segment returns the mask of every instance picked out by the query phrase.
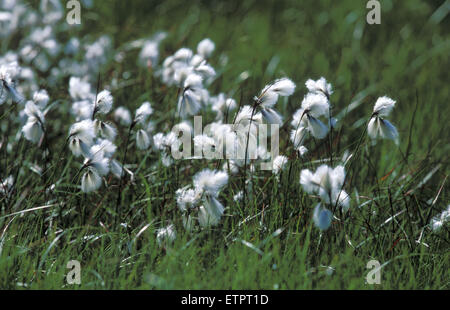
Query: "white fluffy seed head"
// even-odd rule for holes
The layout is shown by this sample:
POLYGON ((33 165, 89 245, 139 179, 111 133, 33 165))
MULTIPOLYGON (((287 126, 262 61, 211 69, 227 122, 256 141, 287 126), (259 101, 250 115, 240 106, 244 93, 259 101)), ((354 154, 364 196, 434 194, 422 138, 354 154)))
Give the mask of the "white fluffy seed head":
POLYGON ((325 138, 328 132, 329 128, 323 122, 316 118, 312 116, 308 116, 307 119, 308 126, 308 130, 311 134, 313 136, 318 139, 322 139, 325 138))
POLYGON ((191 50, 187 48, 181 48, 173 55, 174 59, 178 61, 187 61, 191 58, 193 54, 192 50, 191 50))
POLYGON ((286 156, 280 155, 273 160, 272 166, 273 164, 272 173, 274 174, 278 174, 284 167, 287 163, 288 162, 288 158, 286 156))
POLYGON ((113 98, 109 90, 103 90, 97 95, 97 99, 95 105, 95 110, 100 113, 102 114, 106 114, 111 110, 113 103, 113 98))
POLYGON ((305 84, 309 91, 313 93, 321 93, 328 97, 333 93, 332 86, 329 82, 328 84, 326 80, 323 76, 319 80, 315 81, 311 79, 308 79, 305 84))
POLYGON ((169 225, 169 226, 162 228, 158 229, 156 233, 157 237, 157 241, 159 246, 166 245, 173 243, 176 238, 176 231, 174 225, 169 225))
POLYGON ((116 128, 112 125, 106 122, 103 122, 97 119, 94 122, 94 127, 96 135, 99 135, 103 137, 112 141, 114 140, 117 134, 117 132, 116 128))
POLYGON ((83 174, 81 182, 81 188, 83 192, 88 193, 89 193, 98 189, 99 189, 102 183, 102 179, 98 173, 93 169, 88 168, 86 172, 83 174))
POLYGON ((184 88, 201 88, 202 86, 202 80, 203 80, 201 76, 197 74, 193 73, 194 74, 189 74, 184 81, 184 88))
POLYGON ((38 91, 33 94, 33 99, 34 103, 40 107, 41 109, 45 108, 50 99, 48 94, 46 90, 44 89, 38 91))
POLYGON ((176 190, 176 196, 177 204, 179 208, 182 212, 185 212, 190 209, 196 206, 196 205, 198 201, 198 197, 193 189, 183 188, 176 190))
POLYGON ((316 118, 320 117, 321 116, 328 116, 329 112, 329 102, 327 98, 322 94, 318 93, 308 93, 304 98, 301 105, 303 109, 308 114, 316 118))
POLYGON ((69 81, 69 92, 71 97, 75 100, 79 100, 88 99, 92 97, 91 90, 91 85, 87 82, 77 77, 71 77, 69 81))
POLYGON ((228 182, 228 174, 223 171, 215 171, 208 169, 204 169, 196 174, 194 177, 194 187, 197 192, 205 193, 211 196, 217 197, 220 191, 228 182))
POLYGON ((30 121, 30 118, 24 126, 23 125, 22 131, 26 139, 34 143, 38 143, 40 140, 43 134, 43 130, 39 122, 38 123, 35 119, 30 121))
POLYGON ((273 107, 276 103, 279 97, 279 94, 271 90, 270 85, 267 85, 263 90, 259 96, 260 97, 255 97, 255 101, 259 102, 259 105, 264 108, 269 108, 273 107))
POLYGON ((82 140, 83 140, 83 142, 87 144, 92 145, 95 134, 94 123, 91 119, 87 119, 79 122, 75 123, 70 127, 69 132, 69 136, 72 138, 78 138, 82 140))
POLYGON ((135 119, 136 122, 145 123, 150 115, 153 113, 153 109, 150 102, 145 102, 136 110, 135 119))
POLYGON ((97 146, 98 145, 95 145, 91 147, 89 157, 85 159, 85 166, 92 170, 94 170, 98 175, 103 176, 107 175, 110 169, 109 165, 110 159, 106 157, 105 158, 105 153, 102 148, 97 146))
POLYGON ((374 106, 373 113, 385 117, 389 115, 397 102, 387 96, 383 96, 383 97, 378 98, 374 106))
POLYGON ((141 129, 136 132, 136 144, 137 148, 141 150, 145 150, 149 148, 150 144, 150 139, 146 131, 145 131, 141 129))
POLYGON ((276 80, 272 85, 270 89, 274 92, 281 96, 289 96, 293 94, 295 90, 296 86, 290 79, 286 78, 283 78, 276 80))
POLYGON ((199 42, 199 43, 197 46, 197 53, 201 56, 205 58, 207 58, 211 55, 215 48, 215 44, 214 43, 211 39, 207 38, 206 38, 199 42))
POLYGON ((398 140, 399 135, 397 130, 395 126, 387 120, 383 119, 380 117, 375 116, 369 121, 367 131, 369 136, 374 140, 378 138, 387 139, 393 140, 397 145, 399 142, 399 138, 398 140))

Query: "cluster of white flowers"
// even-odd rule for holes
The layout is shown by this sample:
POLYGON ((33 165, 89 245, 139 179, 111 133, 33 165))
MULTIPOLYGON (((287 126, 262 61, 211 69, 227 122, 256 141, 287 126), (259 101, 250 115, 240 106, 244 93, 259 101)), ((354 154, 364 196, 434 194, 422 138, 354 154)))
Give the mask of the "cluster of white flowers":
POLYGON ((209 93, 205 86, 213 80, 216 75, 214 68, 209 64, 207 60, 214 50, 215 46, 213 42, 209 39, 204 39, 197 45, 197 54, 188 48, 181 48, 171 56, 167 57, 164 61, 161 69, 158 73, 165 84, 170 86, 175 85, 180 88, 180 94, 178 100, 178 113, 180 117, 184 119, 188 116, 195 115, 202 107, 209 104, 209 93))
MULTIPOLYGON (((195 51, 183 46, 158 64, 160 56, 159 44, 167 35, 161 32, 150 38, 146 38, 128 43, 114 54, 111 37, 101 36, 90 41, 73 36, 63 45, 57 39, 64 29, 51 26, 64 17, 64 8, 60 0, 42 0, 38 10, 29 9, 19 0, 0 0, 0 38, 8 37, 20 27, 26 35, 17 44, 17 52, 9 51, 0 58, 0 105, 16 103, 20 111, 21 132, 26 139, 40 146, 47 136, 46 117, 57 101, 51 91, 58 81, 69 81, 68 90, 71 101, 70 111, 74 120, 68 129, 67 146, 73 156, 80 158, 81 190, 86 193, 98 190, 106 181, 106 176, 110 173, 122 181, 125 172, 133 178, 133 173, 125 167, 126 159, 122 163, 117 160, 115 139, 125 130, 129 130, 124 151, 128 148, 129 137, 137 150, 148 153, 156 151, 163 166, 170 167, 176 162, 170 153, 180 146, 179 132, 191 135, 194 131, 190 117, 211 110, 215 117, 201 133, 196 133, 193 139, 195 150, 201 150, 201 154, 195 153, 191 158, 217 158, 212 154, 225 150, 226 160, 219 170, 202 169, 193 176, 193 183, 178 189, 176 193, 176 202, 182 215, 184 227, 191 232, 196 226, 207 227, 218 225, 226 210, 219 197, 232 175, 245 171, 244 186, 250 183, 256 164, 270 161, 270 169, 277 179, 288 162, 288 157, 281 154, 272 159, 267 147, 258 144, 259 125, 274 124, 283 125, 283 116, 278 112, 283 96, 285 104, 296 90, 296 84, 287 77, 278 78, 266 85, 252 101, 238 105, 229 93, 210 94, 208 89, 217 76, 211 57, 215 49, 215 43, 208 37, 199 42, 195 51), (111 81, 103 81, 99 78, 102 66, 111 61, 121 63, 131 49, 138 49, 137 65, 160 79, 166 90, 177 92, 178 96, 173 103, 177 111, 176 125, 170 131, 156 130, 154 108, 158 114, 158 106, 145 99, 134 112, 124 103, 113 110, 118 81, 117 73, 113 71, 111 81), (41 88, 36 76, 48 76, 46 90, 41 88), (107 85, 96 91, 93 86, 97 80, 107 85), (73 57, 80 54, 84 57, 73 57)), ((307 80, 305 84, 308 91, 291 120, 290 142, 301 157, 308 152, 304 142, 308 136, 323 140, 337 123, 330 115, 330 98, 333 93, 332 85, 322 77, 317 80, 307 80)), ((314 209, 313 218, 315 225, 324 231, 330 227, 334 211, 338 206, 345 212, 350 208, 350 196, 344 191, 345 173, 343 166, 331 167, 320 165, 315 172, 305 169, 301 171, 300 184, 307 193, 317 195, 321 201, 314 209)), ((386 96, 377 100, 366 131, 372 139, 385 138, 398 142, 398 131, 387 119, 396 102, 386 96)), ((174 223, 157 230, 157 240, 160 245, 172 242, 176 236, 174 223)), ((431 225, 436 231, 448 220, 448 210, 439 217, 433 218, 431 225)), ((0 184, 0 192, 5 194, 12 188, 13 178, 9 177, 0 184)), ((233 197, 238 204, 244 199, 246 191, 240 190, 233 197)))
POLYGON ((96 190, 100 188, 102 184, 102 178, 110 172, 119 179, 123 177, 123 169, 131 174, 131 172, 123 167, 121 163, 114 158, 117 148, 114 142, 117 135, 117 130, 114 125, 101 119, 111 112, 114 99, 109 90, 103 90, 96 95, 91 92, 91 86, 88 82, 76 77, 71 77, 69 84, 69 92, 71 97, 74 101, 72 105, 72 111, 77 121, 69 128, 68 145, 74 156, 79 157, 84 156, 84 163, 81 170, 84 172, 81 179, 81 187, 82 191, 88 193, 96 190))
POLYGON ((292 129, 290 137, 295 149, 299 152, 300 156, 303 156, 308 150, 304 145, 305 140, 308 135, 310 135, 317 139, 321 139, 325 138, 329 131, 329 126, 334 126, 336 121, 332 118, 330 122, 330 104, 329 100, 332 93, 333 93, 331 84, 327 83, 326 79, 323 77, 316 81, 309 79, 306 83, 309 93, 304 98, 301 104, 301 108, 296 111, 291 122, 292 129), (326 117, 328 126, 323 123, 320 119, 320 117, 326 117))
POLYGON ((183 221, 185 228, 189 231, 193 229, 194 222, 192 221, 196 218, 201 227, 213 226, 218 224, 224 212, 224 207, 218 199, 219 193, 228 182, 229 177, 227 173, 223 171, 215 171, 208 169, 204 169, 196 174, 193 179, 193 188, 185 187, 177 190, 176 194, 177 198, 177 204, 183 215, 183 221), (196 211, 197 216, 192 215, 192 211, 196 211))

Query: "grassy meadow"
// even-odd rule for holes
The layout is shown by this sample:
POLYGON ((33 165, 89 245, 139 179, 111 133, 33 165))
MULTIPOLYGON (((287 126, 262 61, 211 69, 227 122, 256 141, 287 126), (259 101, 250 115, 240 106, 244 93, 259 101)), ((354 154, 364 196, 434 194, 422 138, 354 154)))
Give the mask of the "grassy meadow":
MULTIPOLYGON (((201 39, 210 38, 216 45, 208 62, 216 69, 216 77, 208 87, 211 94, 224 93, 240 106, 252 104, 252 99, 265 85, 280 77, 289 77, 297 86, 293 95, 280 99, 276 106, 285 123, 280 129, 280 153, 290 160, 278 176, 269 171, 245 169, 230 177, 219 197, 226 210, 218 225, 189 232, 184 229, 175 194, 178 189, 190 184, 194 175, 204 168, 221 169, 224 160, 177 160, 166 168, 158 152, 138 149, 126 126, 117 123, 116 156, 134 175, 133 179, 105 176, 101 189, 85 194, 80 188, 80 169, 83 163, 71 153, 66 143, 70 125, 76 121, 70 111, 72 102, 68 89, 70 76, 62 71, 55 80, 50 68, 58 65, 62 55, 51 58, 48 70, 35 70, 33 61, 26 65, 35 71, 36 85, 48 91, 51 108, 46 115, 45 141, 39 146, 22 137, 19 114, 23 107, 10 101, 0 105, 0 178, 14 177, 14 184, 8 194, 0 194, 0 289, 401 289, 450 289, 450 238, 448 222, 438 232, 431 229, 430 220, 447 209, 450 203, 449 181, 450 126, 447 118, 450 114, 449 98, 450 36, 449 1, 415 0, 403 1, 381 0, 381 25, 367 25, 366 1, 341 0, 262 1, 129 1, 93 1, 92 7, 81 7, 81 25, 67 25, 64 17, 52 25, 54 37, 62 44, 77 36, 84 45, 108 34, 111 41, 105 60, 89 79, 93 88, 109 88, 114 99, 113 109, 123 105, 133 113, 145 100, 152 103, 155 132, 168 132, 177 122, 177 87, 164 85, 152 69, 138 66, 139 49, 126 48, 128 43, 163 31, 168 35, 159 45, 159 64, 183 46, 195 50, 201 39), (305 81, 323 77, 334 86, 330 104, 338 125, 326 139, 307 139, 308 155, 298 157, 289 138, 289 122, 307 92, 305 81), (346 154, 353 154, 345 168, 348 179, 344 188, 350 196, 350 209, 344 213, 336 209, 330 229, 321 232, 311 220, 318 198, 304 191, 299 182, 301 169, 315 170, 320 162, 331 157, 335 167, 346 154), (374 145, 366 134, 366 127, 376 100, 385 94, 398 102, 388 119, 399 129, 399 145, 390 140, 378 140, 374 145), (81 265, 81 285, 66 284, 67 262, 77 259, 81 265), (381 262, 381 284, 366 284, 367 264, 371 259, 381 262), (156 231, 170 223, 177 229, 174 243, 159 246, 156 231), (237 202, 233 197, 245 188, 245 199, 237 202)), ((19 49, 33 28, 19 28, 0 42, 0 56, 19 49)), ((214 121, 215 113, 205 108, 198 114, 203 116, 203 124, 214 121)), ((39 10, 39 1, 25 1, 28 10, 39 10)), ((86 55, 82 49, 71 58, 81 63, 86 55)))

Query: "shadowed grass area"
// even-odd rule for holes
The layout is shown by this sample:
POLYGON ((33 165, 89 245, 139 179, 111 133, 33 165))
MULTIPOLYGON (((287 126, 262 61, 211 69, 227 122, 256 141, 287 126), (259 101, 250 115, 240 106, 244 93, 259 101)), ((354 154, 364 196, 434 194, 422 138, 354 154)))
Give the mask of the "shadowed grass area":
MULTIPOLYGON (((280 153, 292 159, 278 179, 268 172, 255 170, 246 205, 235 202, 232 197, 242 189, 243 177, 232 178, 220 197, 226 207, 224 218, 217 227, 190 234, 184 231, 175 197, 175 190, 192 182, 192 176, 201 169, 221 167, 223 161, 178 161, 170 168, 164 167, 158 154, 137 150, 132 142, 128 147, 127 160, 135 174, 135 182, 126 182, 121 186, 120 209, 116 212, 118 180, 108 179, 108 187, 86 196, 78 189, 79 181, 75 176, 79 164, 64 146, 68 127, 73 121, 69 113, 68 78, 49 91, 53 100, 60 100, 60 105, 50 112, 48 144, 52 146, 49 166, 55 166, 51 181, 58 184, 50 195, 57 200, 49 202, 44 180, 26 168, 43 159, 41 151, 23 139, 15 147, 14 157, 1 149, 2 176, 19 172, 13 194, 10 198, 0 197, 0 288, 91 289, 449 289, 449 226, 437 235, 428 226, 432 217, 446 209, 450 201, 448 189, 449 157, 449 56, 450 51, 448 1, 381 1, 382 14, 381 25, 367 25, 365 1, 246 1, 97 1, 92 9, 82 9, 82 25, 71 30, 74 36, 93 41, 105 33, 111 36, 115 49, 135 39, 151 37, 158 31, 167 31, 168 37, 160 44, 160 62, 183 46, 193 49, 202 38, 209 37, 216 43, 216 49, 210 61, 219 75, 209 89, 212 94, 223 92, 245 105, 270 81, 285 75, 298 85, 294 95, 276 105, 286 123, 280 130, 280 153), (306 159, 297 159, 288 138, 290 120, 307 91, 303 84, 308 78, 319 79, 323 75, 336 90, 331 98, 332 112, 339 120, 332 143, 335 162, 341 159, 347 149, 352 154, 361 145, 346 170, 350 178, 346 188, 352 199, 349 213, 337 211, 331 228, 321 234, 312 222, 312 211, 318 200, 303 191, 298 181, 301 169, 315 169, 318 160, 329 156, 327 141, 309 140, 310 153, 306 159), (373 145, 363 133, 377 98, 386 95, 398 102, 389 119, 399 130, 400 144, 385 140, 373 145), (155 231, 169 222, 175 223, 177 237, 173 245, 161 248, 157 245, 155 231), (66 285, 67 263, 71 259, 81 261, 82 285, 66 285), (374 259, 382 264, 380 285, 366 285, 367 262, 374 259), (24 213, 17 212, 40 206, 45 208, 24 213)), ((176 121, 176 88, 166 88, 150 71, 136 66, 138 51, 129 51, 121 64, 112 59, 101 68, 101 84, 108 84, 115 78, 125 83, 113 91, 116 106, 123 105, 134 111, 143 101, 150 100, 155 111, 152 117, 159 131, 168 131, 176 121)), ((119 128, 117 142, 120 159, 125 149, 128 128, 119 128)), ((2 124, 2 136, 11 139, 17 132, 16 124, 2 124)), ((203 112, 204 123, 214 120, 214 113, 203 112)), ((0 113, 17 113, 0 106, 0 113)), ((40 85, 46 86, 44 73, 40 85)))

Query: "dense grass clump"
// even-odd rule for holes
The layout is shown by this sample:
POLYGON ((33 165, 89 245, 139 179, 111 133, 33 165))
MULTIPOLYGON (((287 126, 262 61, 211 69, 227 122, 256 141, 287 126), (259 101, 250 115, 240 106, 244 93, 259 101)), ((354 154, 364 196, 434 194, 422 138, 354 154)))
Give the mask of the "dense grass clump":
MULTIPOLYGON (((66 6, 42 7, 38 1, 17 1, 13 9, 0 0, 0 10, 11 14, 0 31, 0 78, 0 282, 0 288, 62 289, 449 289, 449 266, 449 121, 448 55, 450 51, 448 1, 400 1, 380 0, 382 11, 381 25, 367 25, 365 1, 196 1, 82 1, 81 25, 70 25, 65 22, 66 6), (280 122, 280 166, 272 171, 260 170, 258 160, 237 164, 235 173, 226 159, 172 159, 169 148, 177 138, 171 131, 174 125, 191 127, 193 115, 202 115, 203 126, 213 123, 231 124, 242 116, 249 134, 240 149, 247 149, 253 123, 280 122), (299 109, 307 107, 315 92, 304 83, 322 78, 332 85, 332 92, 319 94, 327 107, 320 116, 325 128, 318 134, 312 130, 300 144, 308 149, 304 153, 290 132, 308 124, 292 123, 299 109), (328 186, 339 198, 330 199, 311 183, 300 182, 301 176, 316 173, 321 165, 343 170, 328 170, 327 175, 336 182, 328 186), (203 68, 196 67, 197 81, 191 72, 172 73, 171 57, 191 62, 193 57, 183 47, 201 57, 203 68), (77 259, 81 265, 81 285, 70 285, 66 283, 67 263, 77 259), (381 263, 381 284, 366 284, 367 264, 372 259, 381 263), (376 136, 369 123, 378 117, 395 125, 396 130, 376 136), (264 86, 284 82, 273 106, 264 101, 264 86), (396 108, 388 114, 376 108, 378 97, 396 108), (12 24, 14 15, 20 17, 18 24, 12 24), (344 192, 349 201, 339 201, 344 192), (189 101, 198 97, 198 105, 189 101), (197 110, 190 114, 186 107, 197 110)), ((209 144, 212 133, 194 142, 209 144)))

